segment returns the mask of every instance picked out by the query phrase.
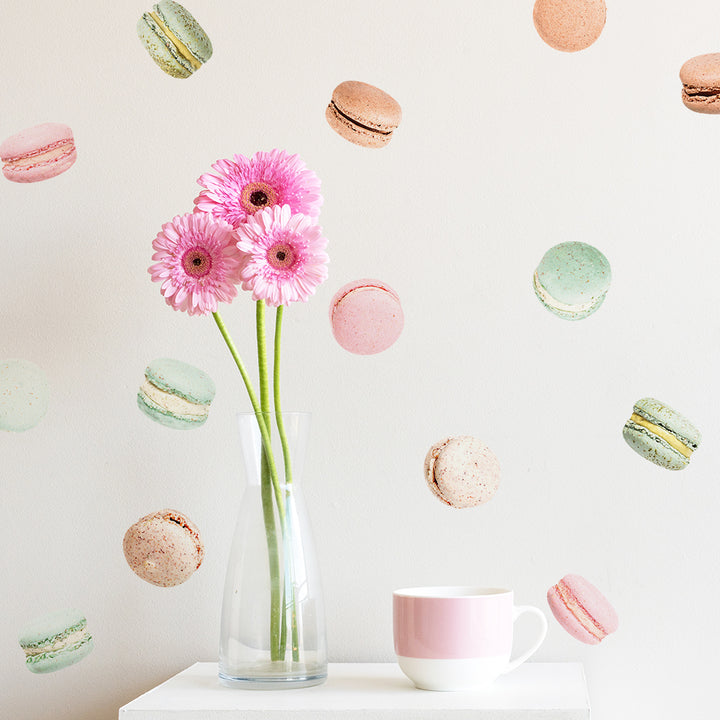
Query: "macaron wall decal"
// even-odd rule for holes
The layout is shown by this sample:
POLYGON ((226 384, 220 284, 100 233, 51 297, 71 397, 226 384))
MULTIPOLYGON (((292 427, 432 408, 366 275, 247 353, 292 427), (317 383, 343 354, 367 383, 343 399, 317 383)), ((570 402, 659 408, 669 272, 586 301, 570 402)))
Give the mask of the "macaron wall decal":
POLYGON ((701 443, 701 433, 689 420, 669 406, 653 398, 644 398, 635 403, 633 410, 623 429, 623 436, 628 445, 642 457, 659 466, 671 470, 682 470, 688 466, 692 454, 701 443))
POLYGON ((326 111, 326 118, 330 127, 342 137, 354 144, 368 148, 381 148, 388 144, 401 121, 402 113, 399 103, 386 92, 370 84, 358 81, 344 81, 336 87, 326 111))
POLYGON ((210 59, 213 52, 212 43, 203 29, 188 10, 174 0, 160 0, 151 11, 144 13, 137 23, 137 34, 150 56, 165 73, 175 78, 188 78, 210 59))
POLYGON ((533 20, 537 31, 544 42, 554 49, 565 52, 575 52, 586 49, 598 39, 605 25, 606 19, 606 5, 604 0, 536 0, 533 11, 533 20))
POLYGON ((160 587, 170 587, 185 583, 200 566, 204 557, 204 546, 198 529, 192 521, 182 513, 175 510, 166 509, 143 516, 126 531, 123 541, 123 550, 127 563, 136 575, 147 582, 160 587))
POLYGON ((682 83, 682 101, 687 108, 695 112, 706 114, 720 114, 720 53, 712 53, 694 57, 685 62, 680 69, 680 79, 682 83))
POLYGON ((16 432, 21 432, 34 428, 46 414, 49 402, 49 385, 45 371, 33 362, 17 359, 0 360, 0 430, 16 432))
POLYGON ((2 173, 8 180, 18 183, 34 183, 55 177, 67 171, 76 162, 77 154, 72 128, 62 123, 44 123, 30 127, 11 136, 0 144, 0 158, 3 163, 2 173))
POLYGON ((145 370, 145 377, 137 395, 137 405, 144 414, 159 424, 175 429, 189 429, 198 427, 204 424, 208 417, 209 409, 216 392, 213 380, 203 371, 187 363, 169 358, 161 358, 150 363, 145 370))
POLYGON ((54 672, 78 663, 90 653, 94 646, 93 639, 88 630, 86 618, 83 613, 75 609, 61 609, 33 619, 22 628, 19 635, 19 644, 26 654, 26 668, 35 674, 44 674, 54 672))
POLYGON ((471 436, 458 436, 445 438, 433 444, 426 454, 424 465, 424 473, 427 484, 433 494, 443 503, 457 509, 470 508, 487 502, 492 499, 498 488, 500 480, 500 464, 493 452, 480 440, 471 436))
POLYGON ((566 242, 555 246, 546 252, 533 275, 533 286, 537 297, 545 308, 557 316, 567 320, 580 320, 588 317, 602 305, 611 282, 611 272, 609 263, 602 252, 590 245, 580 242, 566 242))

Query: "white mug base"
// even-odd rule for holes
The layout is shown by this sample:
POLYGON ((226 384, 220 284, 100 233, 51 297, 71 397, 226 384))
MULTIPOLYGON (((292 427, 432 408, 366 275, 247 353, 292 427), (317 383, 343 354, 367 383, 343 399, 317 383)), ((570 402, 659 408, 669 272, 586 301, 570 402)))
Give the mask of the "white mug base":
POLYGON ((448 659, 437 659, 415 658, 398 656, 398 663, 404 674, 420 689, 436 691, 468 691, 481 689, 489 685, 500 675, 509 668, 509 655, 501 656, 478 658, 448 659))

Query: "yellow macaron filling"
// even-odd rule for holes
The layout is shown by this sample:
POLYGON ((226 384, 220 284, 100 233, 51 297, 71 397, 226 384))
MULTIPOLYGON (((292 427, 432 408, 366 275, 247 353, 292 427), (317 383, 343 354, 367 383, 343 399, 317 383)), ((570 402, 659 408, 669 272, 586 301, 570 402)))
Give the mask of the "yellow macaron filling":
POLYGON ((152 18, 171 41, 183 57, 188 60, 195 70, 199 69, 202 64, 191 54, 187 48, 167 26, 154 11, 150 11, 149 14, 152 18))
POLYGON ((674 449, 681 453, 685 458, 690 458, 693 450, 687 446, 674 436, 663 428, 649 421, 634 412, 630 417, 630 421, 647 429, 651 432, 664 440, 674 449))

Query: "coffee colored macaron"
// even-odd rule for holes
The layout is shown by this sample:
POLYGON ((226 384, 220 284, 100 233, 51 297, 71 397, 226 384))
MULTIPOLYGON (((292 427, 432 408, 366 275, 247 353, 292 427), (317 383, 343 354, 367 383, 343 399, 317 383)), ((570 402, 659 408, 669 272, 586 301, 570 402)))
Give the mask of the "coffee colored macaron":
POLYGON ((78 662, 87 656, 93 648, 93 640, 87 629, 86 617, 79 611, 74 609, 56 611, 35 619, 28 623, 22 630, 19 637, 19 643, 26 655, 26 666, 31 672, 39 674, 49 673, 65 668, 78 662))
POLYGON ((49 401, 49 387, 46 374, 40 367, 30 361, 14 359, 0 361, 0 430, 19 432, 25 431, 36 426, 46 413, 49 401))
POLYGON ((618 615, 608 600, 595 586, 580 575, 568 574, 547 591, 547 600, 550 608, 557 621, 571 636, 586 644, 597 645, 606 637, 616 631, 619 625, 618 615))
POLYGON ((469 508, 488 502, 496 493, 500 480, 500 465, 498 459, 486 445, 476 438, 469 436, 446 437, 434 444, 425 456, 424 471, 426 482, 433 493, 441 502, 458 509, 469 508))
POLYGON ((6 139, 0 146, 0 157, 3 163, 2 172, 7 179, 19 183, 31 183, 46 180, 64 173, 75 163, 77 156, 73 132, 69 126, 59 123, 44 123, 26 129, 6 139))
POLYGON ((138 406, 144 414, 160 424, 176 429, 188 429, 201 426, 207 421, 210 405, 215 395, 215 383, 204 371, 181 361, 162 357, 150 363, 145 370, 145 378, 137 395, 138 406))
POLYGON ((684 63, 680 70, 680 78, 683 86, 682 91, 682 101, 687 108, 696 112, 706 114, 720 114, 720 53, 712 53, 694 57, 684 63))
POLYGON ((204 547, 197 527, 183 514, 174 510, 166 509, 143 517, 128 529, 123 540, 123 551, 129 566, 140 578, 156 586, 165 587, 175 586, 185 582, 201 565, 204 555, 204 547))
POLYGON ((379 280, 363 279, 348 283, 338 290, 331 301, 329 310, 332 332, 338 343, 346 350, 354 354, 367 355, 375 354, 386 350, 400 337, 404 324, 404 317, 399 297, 391 287, 379 280))
POLYGON ((555 246, 546 252, 534 273, 533 284, 536 295, 542 304, 551 312, 557 316, 568 320, 579 320, 587 317, 593 313, 602 305, 611 282, 611 272, 609 263, 602 252, 590 245, 580 242, 566 242, 555 246))
POLYGON ((533 18, 536 29, 543 41, 555 49, 566 52, 576 52, 587 48, 597 40, 605 26, 606 18, 606 5, 604 0, 536 0, 533 12, 533 18))
POLYGON ((357 81, 345 81, 336 87, 326 111, 326 118, 330 126, 342 137, 357 145, 369 148, 382 148, 389 143, 395 130, 401 121, 401 107, 393 97, 373 85, 357 81))
POLYGON ((643 398, 634 405, 632 414, 623 428, 623 436, 628 445, 640 455, 655 464, 670 470, 682 470, 689 464, 691 456, 701 442, 701 433, 688 419, 667 405, 653 398, 643 398))
POLYGON ((143 14, 137 24, 137 32, 141 41, 156 64, 168 75, 178 78, 187 78, 209 60, 213 51, 211 41, 203 29, 186 8, 172 0, 161 0, 152 10, 143 14))

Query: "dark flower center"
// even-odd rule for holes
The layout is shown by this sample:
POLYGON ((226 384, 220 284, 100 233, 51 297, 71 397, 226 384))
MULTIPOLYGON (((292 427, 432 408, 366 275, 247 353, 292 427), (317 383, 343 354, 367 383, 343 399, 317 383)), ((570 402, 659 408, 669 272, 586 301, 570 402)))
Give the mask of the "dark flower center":
POLYGON ((195 278, 201 278, 208 274, 212 268, 212 258, 209 252, 205 248, 197 247, 186 251, 182 258, 182 264, 183 268, 188 275, 195 278))
POLYGON ((261 181, 258 181, 247 184, 243 189, 241 195, 241 203, 246 212, 253 214, 266 207, 270 207, 278 203, 278 193, 268 183, 261 181))
POLYGON ((287 243, 279 242, 270 247, 267 253, 267 259, 272 268, 279 270, 283 270, 291 268, 295 264, 296 258, 296 253, 293 247, 287 243))

